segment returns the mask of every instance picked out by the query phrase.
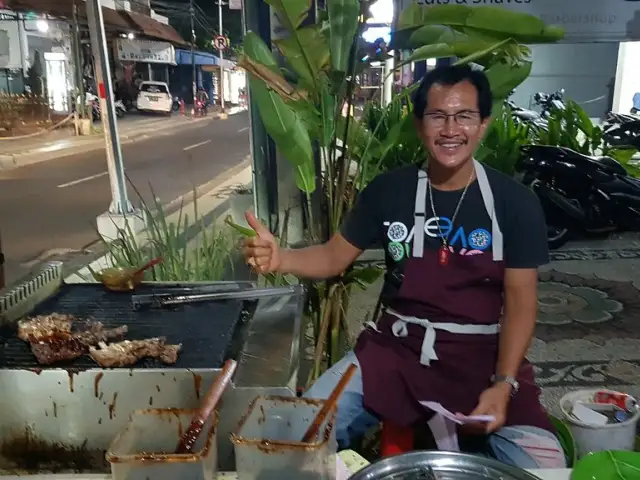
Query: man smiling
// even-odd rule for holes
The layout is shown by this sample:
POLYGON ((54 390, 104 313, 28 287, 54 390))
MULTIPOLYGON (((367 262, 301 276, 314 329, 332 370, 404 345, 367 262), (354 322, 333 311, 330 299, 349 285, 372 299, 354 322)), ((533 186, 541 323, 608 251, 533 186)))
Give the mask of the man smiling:
POLYGON ((246 242, 245 254, 249 262, 261 273, 276 271, 309 278, 329 278, 342 272, 366 249, 379 244, 385 246, 387 271, 382 295, 385 311, 377 324, 362 331, 354 351, 324 374, 306 394, 312 398, 327 398, 348 365, 355 362, 360 367, 338 404, 337 437, 342 448, 381 419, 403 427, 427 421, 431 413, 418 402, 434 401, 453 412, 496 417, 494 421, 477 426, 481 429, 477 451, 521 468, 564 467, 564 457, 546 413, 539 402, 539 391, 533 379, 533 368, 524 358, 532 338, 537 315, 537 268, 548 261, 545 219, 535 195, 512 179, 475 161, 472 157, 489 124, 493 100, 486 74, 462 65, 434 69, 425 76, 414 96, 415 125, 430 157, 421 165, 408 166, 377 176, 359 195, 355 206, 337 234, 325 244, 297 250, 280 250, 273 236, 249 213, 247 218, 258 235, 246 242))

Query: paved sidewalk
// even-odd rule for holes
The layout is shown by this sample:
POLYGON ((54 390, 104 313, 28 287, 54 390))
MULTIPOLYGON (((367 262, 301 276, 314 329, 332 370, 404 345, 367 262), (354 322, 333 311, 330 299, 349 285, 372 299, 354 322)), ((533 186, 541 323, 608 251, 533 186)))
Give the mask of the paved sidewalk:
MULTIPOLYGON (((73 129, 65 128, 39 136, 13 140, 0 140, 0 170, 6 170, 76 154, 104 148, 104 138, 101 133, 85 137, 73 135, 73 129)), ((213 114, 206 117, 193 118, 174 114, 169 118, 140 116, 135 114, 131 114, 118 122, 118 129, 121 143, 129 143, 155 136, 172 134, 197 123, 217 120, 217 116, 213 114)), ((247 109, 235 107, 227 111, 231 115, 247 109)), ((100 129, 100 122, 95 126, 100 129)))

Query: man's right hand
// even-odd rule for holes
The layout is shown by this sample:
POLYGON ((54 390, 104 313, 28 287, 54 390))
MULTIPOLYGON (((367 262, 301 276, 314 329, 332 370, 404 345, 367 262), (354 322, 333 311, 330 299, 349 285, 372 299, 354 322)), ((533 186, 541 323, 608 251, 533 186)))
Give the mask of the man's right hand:
POLYGON ((256 232, 256 236, 247 238, 244 241, 243 254, 248 265, 252 266, 257 273, 266 274, 279 271, 281 264, 281 252, 277 241, 268 229, 257 219, 253 213, 246 211, 245 217, 250 227, 256 232))

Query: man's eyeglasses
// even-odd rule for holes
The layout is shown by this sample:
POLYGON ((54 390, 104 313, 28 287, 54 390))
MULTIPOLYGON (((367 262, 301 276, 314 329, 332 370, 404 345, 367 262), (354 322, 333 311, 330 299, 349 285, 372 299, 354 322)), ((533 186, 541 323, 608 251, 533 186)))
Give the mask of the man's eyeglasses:
POLYGON ((429 125, 435 127, 441 127, 445 126, 449 117, 453 117, 456 124, 460 126, 476 126, 480 121, 480 112, 476 111, 462 111, 452 114, 448 114, 441 112, 426 113, 424 117, 429 125))

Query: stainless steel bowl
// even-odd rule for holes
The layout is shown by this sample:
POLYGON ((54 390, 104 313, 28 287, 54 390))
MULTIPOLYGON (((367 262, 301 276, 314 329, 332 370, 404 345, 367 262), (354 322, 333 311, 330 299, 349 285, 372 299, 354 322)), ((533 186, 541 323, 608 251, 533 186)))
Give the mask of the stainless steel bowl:
POLYGON ((510 466, 489 458, 461 453, 433 451, 418 451, 387 458, 372 464, 353 475, 349 480, 434 480, 485 480, 540 480, 538 477, 521 469, 510 466))

